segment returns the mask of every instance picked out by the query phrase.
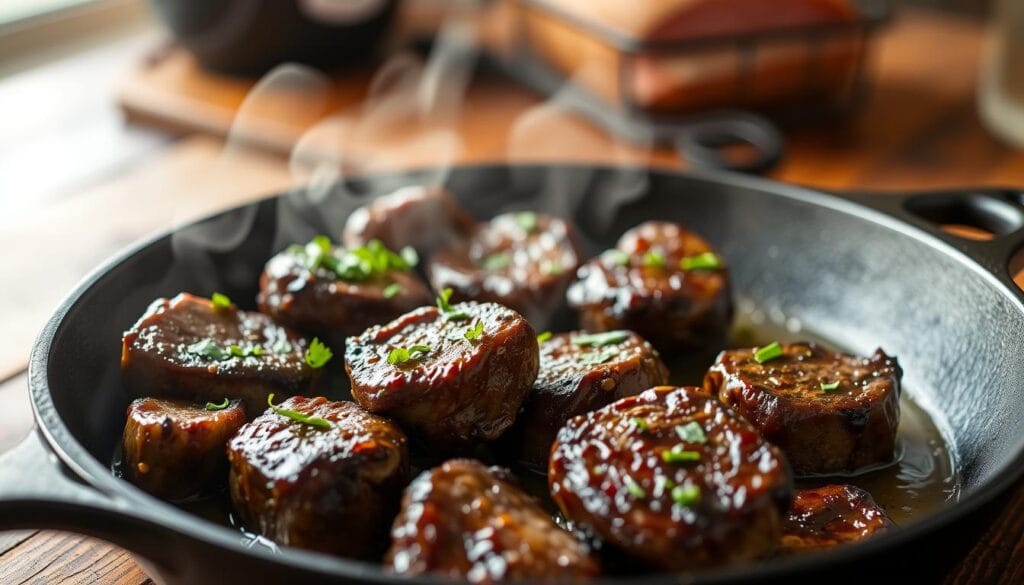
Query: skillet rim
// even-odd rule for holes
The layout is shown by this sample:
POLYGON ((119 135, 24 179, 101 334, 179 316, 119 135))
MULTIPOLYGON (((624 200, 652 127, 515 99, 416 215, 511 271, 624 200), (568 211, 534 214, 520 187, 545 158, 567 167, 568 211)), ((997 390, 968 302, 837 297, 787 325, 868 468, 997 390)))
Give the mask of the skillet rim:
MULTIPOLYGON (((286 195, 289 191, 280 191, 153 233, 124 248, 91 271, 61 300, 34 342, 28 369, 29 390, 34 418, 47 447, 81 480, 115 502, 140 504, 110 509, 112 515, 128 515, 182 535, 203 546, 210 546, 298 571, 306 571, 321 577, 349 578, 376 583, 453 583, 435 576, 401 577, 386 574, 375 564, 285 547, 275 553, 266 548, 245 546, 236 531, 205 520, 150 495, 111 474, 108 467, 92 456, 67 428, 53 402, 47 376, 55 335, 80 300, 107 274, 142 251, 191 226, 286 195)), ((1024 315, 1023 295, 969 254, 938 234, 904 220, 871 204, 813 188, 722 171, 670 169, 658 166, 568 162, 511 164, 500 161, 447 166, 446 179, 456 173, 491 174, 520 170, 534 173, 555 169, 598 173, 642 169, 650 175, 683 177, 790 199, 839 212, 893 230, 903 237, 913 238, 981 276, 1024 315)), ((813 554, 770 559, 742 565, 702 571, 601 579, 593 583, 731 583, 753 578, 775 579, 851 563, 910 543, 962 519, 1007 491, 1024 473, 1024 435, 1014 447, 1017 453, 978 488, 962 493, 958 501, 899 528, 863 542, 813 554)), ((387 179, 414 180, 443 167, 427 166, 408 169, 364 174, 350 179, 368 185, 387 179)), ((929 405, 924 405, 930 417, 936 418, 929 405)), ((942 427, 947 420, 936 420, 942 427)))

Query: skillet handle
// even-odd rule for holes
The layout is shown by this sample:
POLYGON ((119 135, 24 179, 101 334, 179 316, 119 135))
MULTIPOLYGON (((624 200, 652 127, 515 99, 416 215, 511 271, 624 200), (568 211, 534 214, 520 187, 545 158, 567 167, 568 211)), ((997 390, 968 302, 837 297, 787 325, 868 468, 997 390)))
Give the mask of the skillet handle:
POLYGON ((175 566, 176 559, 170 557, 166 530, 134 514, 128 504, 111 497, 77 480, 70 471, 47 446, 38 429, 34 429, 23 441, 11 450, 0 455, 0 530, 27 529, 53 529, 78 533, 98 538, 124 547, 140 554, 161 569, 175 566))
POLYGON ((733 111, 723 111, 702 115, 679 125, 674 131, 675 143, 679 156, 692 165, 705 168, 756 174, 764 173, 778 164, 785 151, 785 139, 773 122, 763 116, 749 112, 733 111), (728 155, 727 148, 738 145, 746 147, 748 156, 738 160, 728 155))

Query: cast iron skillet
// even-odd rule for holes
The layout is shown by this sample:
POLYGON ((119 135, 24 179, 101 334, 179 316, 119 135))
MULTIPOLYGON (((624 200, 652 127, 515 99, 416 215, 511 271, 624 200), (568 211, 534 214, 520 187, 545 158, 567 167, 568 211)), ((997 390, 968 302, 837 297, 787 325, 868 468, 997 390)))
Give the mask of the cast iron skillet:
MULTIPOLYGON (((588 254, 609 247, 621 232, 646 218, 676 220, 706 236, 731 262, 737 296, 797 318, 818 334, 864 354, 879 344, 900 357, 909 391, 935 416, 958 457, 963 491, 959 502, 874 540, 830 552, 694 574, 693 582, 715 583, 807 577, 863 580, 866 572, 910 568, 918 576, 941 564, 951 543, 969 539, 983 506, 1005 491, 1024 469, 1024 391, 1024 305, 1007 272, 1007 261, 1024 237, 1024 208, 1017 192, 988 190, 908 196, 837 196, 749 177, 580 166, 484 166, 455 168, 445 182, 479 218, 510 209, 537 209, 572 219, 582 235, 588 254), (935 230, 931 221, 979 224, 997 234, 990 242, 963 241, 935 230)), ((30 363, 30 391, 39 429, 0 461, 0 529, 35 527, 73 530, 109 540, 136 553, 147 571, 163 583, 284 582, 415 582, 383 576, 375 566, 304 552, 243 544, 239 533, 200 519, 149 496, 111 475, 108 461, 122 429, 128 398, 119 387, 120 336, 154 298, 185 290, 204 295, 219 289, 237 300, 253 300, 259 271, 268 257, 284 245, 322 232, 336 234, 348 212, 371 195, 438 176, 427 171, 371 178, 334 187, 324 200, 307 194, 269 199, 220 214, 137 245, 95 271, 62 303, 39 336, 30 363)), ((628 582, 674 583, 691 581, 687 576, 653 576, 628 582)))

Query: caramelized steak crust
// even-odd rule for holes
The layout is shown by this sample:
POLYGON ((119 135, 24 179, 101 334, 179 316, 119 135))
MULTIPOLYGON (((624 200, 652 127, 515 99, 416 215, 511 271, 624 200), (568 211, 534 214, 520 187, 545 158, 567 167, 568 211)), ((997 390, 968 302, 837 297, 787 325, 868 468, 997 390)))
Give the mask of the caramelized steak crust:
POLYGON ((780 538, 781 519, 792 498, 792 477, 779 450, 764 440, 749 424, 697 388, 677 388, 662 386, 619 401, 572 420, 560 431, 551 456, 549 472, 550 495, 566 517, 584 531, 652 567, 668 570, 682 570, 731 563, 766 556, 774 551, 780 538))
POLYGON ((343 230, 343 242, 348 248, 364 245, 376 238, 394 251, 410 245, 422 254, 429 254, 439 247, 468 236, 474 228, 473 218, 441 187, 411 186, 400 189, 389 195, 383 196, 356 210, 349 217, 343 230))
POLYGON ((486 467, 473 460, 451 460, 436 468, 423 473, 406 489, 401 511, 392 528, 392 544, 384 562, 396 573, 402 575, 420 575, 428 573, 475 583, 494 583, 525 580, 561 582, 583 580, 598 574, 599 567, 582 544, 555 524, 551 518, 531 497, 503 478, 505 471, 486 467))
POLYGON ((827 549, 842 544, 862 540, 894 527, 893 522, 867 491, 852 485, 827 485, 819 488, 797 490, 794 502, 783 524, 782 551, 788 553, 827 549))
POLYGON ((635 395, 652 387, 668 383, 669 373, 656 351, 645 341, 634 333, 621 330, 604 337, 607 342, 595 343, 593 339, 603 339, 578 332, 556 335, 540 343, 540 371, 517 422, 520 438, 520 461, 536 469, 546 470, 553 442, 559 430, 572 417, 588 413, 623 397, 635 395))
POLYGON ((202 405, 183 401, 143 398, 134 400, 127 408, 127 419, 122 438, 122 470, 126 479, 146 491, 169 500, 183 499, 196 495, 218 481, 223 481, 227 470, 225 447, 229 439, 246 421, 244 410, 238 400, 231 401, 225 409, 208 410, 202 405))
POLYGON ((263 410, 268 394, 289 395, 307 392, 316 372, 306 364, 304 358, 308 342, 293 332, 276 324, 266 315, 238 310, 235 306, 215 309, 210 300, 183 293, 172 299, 157 299, 136 324, 124 334, 121 363, 123 384, 130 394, 140 397, 155 396, 207 402, 220 402, 225 396, 242 399, 249 415, 254 416, 263 410), (250 353, 244 357, 231 354, 229 348, 233 345, 250 353))
POLYGON ((259 309, 284 325, 328 341, 335 348, 343 347, 345 338, 359 333, 371 326, 389 321, 410 310, 433 303, 432 296, 426 286, 412 271, 391 269, 383 273, 375 273, 365 280, 349 281, 340 278, 337 273, 320 266, 311 271, 307 266, 303 250, 292 248, 279 253, 268 262, 260 279, 260 291, 257 297, 259 309))
POLYGON ((327 420, 332 425, 325 429, 296 421, 270 410, 243 427, 227 446, 231 467, 229 482, 232 505, 247 527, 283 545, 360 558, 371 558, 381 553, 386 545, 387 527, 396 513, 401 491, 408 478, 409 470, 406 437, 398 427, 386 419, 370 414, 352 402, 331 402, 324 398, 293 397, 280 404, 280 408, 327 420))
POLYGON ((561 303, 566 288, 581 261, 572 226, 559 219, 532 211, 502 214, 481 225, 470 239, 455 241, 435 254, 428 265, 432 285, 439 291, 449 287, 454 291, 453 299, 460 301, 472 300, 502 304, 518 311, 534 324, 546 323, 552 313, 561 303))
POLYGON ((782 448, 797 474, 824 474, 855 471, 865 467, 890 461, 893 456, 900 413, 900 399, 902 371, 896 359, 879 350, 869 359, 841 353, 813 343, 782 344, 782 356, 761 364, 757 363, 753 349, 723 351, 705 377, 704 388, 750 421, 768 440, 782 448))
POLYGON ((539 370, 539 351, 535 332, 521 315, 497 304, 459 303, 451 306, 451 312, 444 313, 435 307, 420 308, 384 325, 371 328, 358 337, 350 339, 346 349, 346 366, 355 400, 369 411, 392 416, 406 428, 418 432, 439 447, 461 448, 474 439, 491 440, 502 434, 512 423, 539 370), (399 362, 389 358, 394 352, 418 347, 426 347, 426 351, 411 351, 409 359, 399 362), (477 327, 481 328, 478 336, 469 340, 466 335, 477 327))
POLYGON ((708 243, 674 223, 650 221, 629 230, 620 239, 616 250, 609 251, 581 267, 577 272, 577 280, 568 289, 569 304, 578 311, 581 328, 589 331, 633 330, 649 341, 665 355, 724 345, 733 314, 728 271, 708 243), (703 255, 719 260, 716 268, 692 267, 688 262, 703 255))

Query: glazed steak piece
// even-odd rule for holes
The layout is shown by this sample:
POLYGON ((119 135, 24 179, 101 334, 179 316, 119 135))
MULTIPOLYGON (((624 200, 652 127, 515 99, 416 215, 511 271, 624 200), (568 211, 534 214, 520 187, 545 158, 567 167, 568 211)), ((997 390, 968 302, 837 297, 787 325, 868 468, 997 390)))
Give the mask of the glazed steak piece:
POLYGON ((326 420, 331 427, 323 428, 291 419, 271 409, 243 427, 227 446, 231 467, 229 479, 230 495, 235 510, 249 528, 283 545, 360 558, 373 558, 386 548, 387 529, 397 510, 401 491, 407 481, 409 472, 406 437, 398 427, 386 419, 369 414, 352 402, 331 402, 324 398, 293 397, 277 406, 307 416, 326 420))
POLYGON ((257 299, 260 310, 284 325, 329 341, 333 347, 342 348, 346 337, 360 333, 369 326, 389 321, 415 308, 432 303, 432 297, 425 285, 411 270, 413 264, 376 241, 364 247, 348 249, 333 246, 328 239, 321 237, 304 246, 293 246, 273 257, 267 264, 260 278, 260 290, 257 299))
POLYGON ((733 314, 728 271, 723 261, 703 239, 673 223, 650 221, 629 230, 620 239, 616 249, 610 250, 581 267, 567 294, 570 305, 578 311, 581 328, 590 331, 633 330, 649 341, 664 354, 669 355, 724 345, 733 314))
POLYGON ((827 549, 842 544, 859 541, 891 528, 895 525, 884 511, 865 490, 851 485, 828 485, 817 488, 797 490, 794 502, 783 524, 782 552, 789 553, 827 549))
POLYGON ((705 376, 704 388, 750 421, 770 441, 783 449, 796 474, 824 474, 855 471, 865 467, 890 461, 893 456, 900 415, 901 369, 896 359, 879 350, 869 359, 838 352, 814 343, 781 344, 781 356, 758 364, 754 349, 723 351, 705 376))
POLYGON ((780 451, 764 440, 751 425, 699 389, 661 386, 573 419, 560 431, 551 456, 549 471, 550 494, 567 519, 606 544, 652 567, 665 570, 681 570, 725 564, 763 557, 773 552, 779 543, 781 521, 792 497, 792 477, 780 451))
POLYGON ((472 300, 502 304, 518 311, 534 324, 546 323, 550 315, 562 301, 565 290, 580 261, 580 255, 571 226, 562 220, 532 211, 501 214, 484 224, 467 240, 455 240, 448 246, 438 250, 429 263, 430 280, 436 290, 451 288, 457 301, 472 300))
POLYGON ((436 307, 420 308, 384 325, 371 328, 358 337, 350 339, 346 348, 345 363, 355 400, 369 411, 393 417, 406 428, 427 438, 433 446, 456 449, 467 446, 473 440, 493 440, 511 425, 538 372, 539 354, 535 331, 523 317, 511 309, 496 304, 461 303, 449 306, 446 311, 436 307))
POLYGON ((389 195, 380 197, 353 212, 349 217, 343 230, 343 241, 346 247, 363 246, 373 240, 379 240, 394 251, 409 245, 425 255, 439 247, 468 236, 474 228, 473 218, 441 187, 411 186, 400 189, 389 195))
POLYGON ((534 499, 504 479, 505 470, 491 469, 474 460, 452 460, 422 474, 406 489, 401 510, 392 530, 392 544, 384 562, 397 574, 406 576, 428 574, 475 583, 496 583, 510 581, 577 581, 598 575, 599 568, 584 546, 572 536, 560 529, 534 499))
POLYGON ((235 306, 215 308, 210 300, 183 293, 172 299, 156 299, 133 327, 124 334, 121 363, 123 384, 129 393, 137 397, 153 396, 217 403, 225 397, 242 399, 249 415, 253 416, 263 410, 268 394, 290 395, 306 392, 317 373, 304 361, 308 342, 293 332, 275 323, 266 315, 238 310, 235 306))
POLYGON ((540 371, 517 422, 520 433, 520 461, 535 469, 546 470, 552 444, 559 430, 571 418, 595 410, 623 397, 635 395, 652 387, 667 384, 669 373, 656 351, 644 340, 634 333, 625 330, 598 334, 577 332, 555 335, 540 344, 540 371))
POLYGON ((151 494, 170 500, 180 500, 196 495, 218 481, 223 481, 227 468, 225 449, 227 442, 246 421, 244 410, 238 400, 218 402, 224 408, 211 407, 184 401, 144 398, 135 400, 127 407, 127 419, 122 438, 122 469, 125 479, 151 494))

